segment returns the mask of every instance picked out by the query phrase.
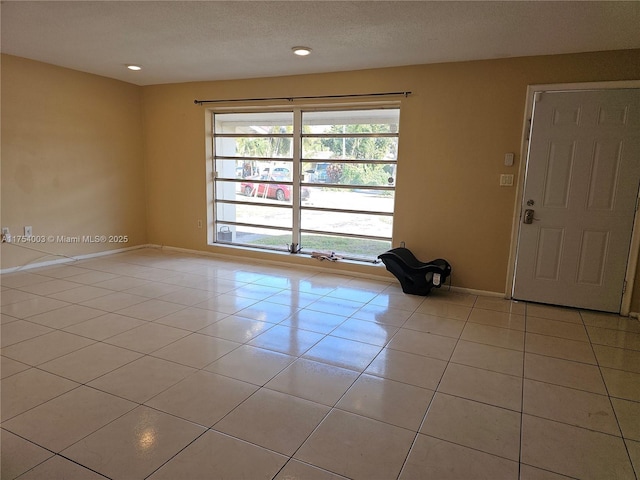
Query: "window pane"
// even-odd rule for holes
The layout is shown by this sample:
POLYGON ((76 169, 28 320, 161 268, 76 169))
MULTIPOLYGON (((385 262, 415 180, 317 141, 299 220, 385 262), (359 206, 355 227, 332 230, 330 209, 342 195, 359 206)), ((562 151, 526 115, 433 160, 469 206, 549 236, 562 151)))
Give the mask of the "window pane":
POLYGON ((293 130, 293 114, 290 112, 261 112, 257 113, 241 113, 219 114, 214 114, 215 128, 215 133, 222 134, 258 134, 291 133, 293 130))
POLYGON ((215 142, 216 156, 246 158, 291 158, 292 154, 292 139, 288 137, 217 137, 215 142))
POLYGON ((367 211, 370 212, 376 212, 393 213, 394 205, 394 191, 367 190, 347 189, 333 189, 321 187, 308 187, 309 193, 309 200, 305 205, 321 208, 367 211))
POLYGON ((247 245, 259 247, 265 247, 273 249, 286 251, 288 246, 292 241, 291 231, 286 229, 279 230, 271 229, 264 229, 253 227, 226 225, 223 223, 217 223, 216 239, 220 242, 227 242, 247 245))
POLYGON ((214 114, 214 122, 215 134, 239 135, 226 137, 217 136, 215 144, 216 156, 259 158, 291 158, 292 151, 293 116, 291 112, 266 112, 260 113, 214 114), (276 135, 287 135, 287 137, 275 136, 276 135))
MULTIPOLYGON (((239 192, 244 196, 243 201, 249 201, 261 203, 269 203, 269 201, 276 201, 280 204, 291 204, 292 200, 292 185, 283 183, 269 184, 246 179, 246 181, 242 182, 239 187, 239 192)), ((272 181, 273 177, 267 177, 272 181)))
POLYGON ((218 179, 247 179, 247 181, 268 180, 275 181, 290 182, 292 178, 293 164, 289 161, 282 161, 272 162, 266 161, 245 159, 241 160, 225 159, 216 159, 216 171, 218 179))
POLYGON ((218 159, 216 162, 216 170, 217 178, 224 179, 240 179, 252 176, 254 173, 254 168, 252 164, 256 163, 255 161, 229 160, 218 159))
POLYGON ((367 163, 331 162, 303 162, 302 167, 305 183, 314 183, 319 184, 326 183, 343 185, 380 186, 395 186, 396 163, 387 164, 367 163))
POLYGON ((368 110, 325 111, 319 112, 303 112, 303 132, 315 134, 336 133, 398 133, 399 115, 399 109, 374 109, 368 110))
POLYGON ((392 216, 385 216, 351 213, 343 213, 319 211, 312 211, 303 209, 301 213, 301 228, 305 230, 312 230, 321 231, 329 233, 341 233, 392 238, 392 216))
POLYGON ((255 163, 258 167, 259 176, 254 177, 260 180, 266 180, 288 182, 292 181, 293 166, 291 162, 265 162, 259 161, 255 163))
POLYGON ((303 112, 303 140, 302 157, 308 160, 313 159, 347 159, 370 160, 397 160, 399 110, 394 109, 339 111, 321 112, 303 112), (377 135, 392 135, 390 136, 375 136, 377 135))
MULTIPOLYGON (((257 203, 264 203, 278 205, 291 205, 292 201, 292 187, 290 183, 269 183, 261 182, 250 179, 244 179, 244 181, 236 182, 221 180, 216 181, 216 200, 239 201, 257 203)), ((309 199, 309 188, 303 187, 302 191, 303 199, 309 199)))
POLYGON ((398 137, 315 137, 311 138, 305 137, 302 144, 302 156, 307 161, 314 159, 370 160, 388 160, 395 161, 397 158, 397 153, 398 137))
POLYGON ((216 200, 225 200, 230 201, 239 200, 243 200, 245 199, 241 196, 240 183, 225 181, 217 180, 215 184, 215 196, 216 200))
POLYGON ((330 251, 342 256, 359 257, 370 259, 374 259, 378 256, 391 248, 391 241, 385 241, 364 239, 326 235, 302 233, 301 244, 303 248, 303 253, 311 254, 314 251, 330 251))
POLYGON ((247 205, 229 204, 218 202, 216 211, 217 213, 217 221, 223 223, 233 222, 278 227, 290 228, 292 224, 292 210, 289 208, 279 208, 257 205, 247 205))

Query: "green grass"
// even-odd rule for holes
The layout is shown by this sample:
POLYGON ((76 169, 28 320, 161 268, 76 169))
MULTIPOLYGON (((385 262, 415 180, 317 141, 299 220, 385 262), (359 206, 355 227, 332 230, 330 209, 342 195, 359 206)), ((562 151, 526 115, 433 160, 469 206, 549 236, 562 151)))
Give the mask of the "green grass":
MULTIPOLYGON (((386 251, 390 248, 390 242, 375 240, 360 239, 347 237, 332 237, 316 235, 303 235, 302 248, 307 251, 332 251, 338 254, 347 254, 353 256, 374 258, 386 251)), ((255 245, 268 246, 276 246, 280 247, 291 242, 291 237, 288 235, 279 235, 277 236, 266 236, 255 239, 248 243, 255 245)))

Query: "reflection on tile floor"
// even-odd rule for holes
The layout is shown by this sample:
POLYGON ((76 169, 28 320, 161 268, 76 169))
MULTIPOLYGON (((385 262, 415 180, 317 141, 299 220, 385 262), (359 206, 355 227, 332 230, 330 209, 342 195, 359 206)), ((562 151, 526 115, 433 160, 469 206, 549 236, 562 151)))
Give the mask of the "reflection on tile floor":
POLYGON ((143 249, 67 264, 2 275, 1 374, 1 479, 239 479, 534 479, 551 478, 635 479, 640 473, 640 321, 613 315, 521 303, 437 289, 427 298, 404 295, 394 280, 374 280, 313 270, 276 267, 153 249, 143 249))

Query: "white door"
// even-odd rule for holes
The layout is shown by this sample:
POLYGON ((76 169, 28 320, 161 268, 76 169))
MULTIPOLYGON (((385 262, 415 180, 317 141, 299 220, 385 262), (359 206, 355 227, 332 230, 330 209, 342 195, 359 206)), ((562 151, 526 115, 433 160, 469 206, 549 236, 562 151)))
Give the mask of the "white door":
POLYGON ((516 299, 619 313, 623 290, 640 178, 640 89, 537 92, 534 101, 512 296, 516 299))

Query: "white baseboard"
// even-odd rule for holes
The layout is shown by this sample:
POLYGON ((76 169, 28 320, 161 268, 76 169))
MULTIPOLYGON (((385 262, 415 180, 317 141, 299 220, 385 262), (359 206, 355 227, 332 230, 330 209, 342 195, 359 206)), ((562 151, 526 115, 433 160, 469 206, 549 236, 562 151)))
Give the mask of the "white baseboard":
MULTIPOLYGON (((0 274, 5 274, 49 266, 75 262, 81 260, 95 258, 120 253, 127 251, 135 250, 149 247, 152 245, 145 244, 141 245, 116 249, 75 256, 67 256, 54 260, 29 263, 20 266, 3 269, 0 270, 0 274)), ((58 254, 50 254, 51 256, 60 255, 58 254)))
MULTIPOLYGON (((506 298, 505 293, 488 291, 467 288, 461 287, 452 286, 451 291, 473 295, 489 297, 500 298, 506 298)), ((446 287, 444 284, 442 288, 446 287)))

